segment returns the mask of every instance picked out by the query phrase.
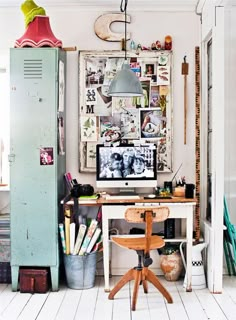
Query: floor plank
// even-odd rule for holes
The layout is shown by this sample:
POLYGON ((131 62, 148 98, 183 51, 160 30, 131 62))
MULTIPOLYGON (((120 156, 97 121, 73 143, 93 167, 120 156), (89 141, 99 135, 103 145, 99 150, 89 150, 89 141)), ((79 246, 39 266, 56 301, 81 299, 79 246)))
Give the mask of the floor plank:
POLYGON ((42 308, 39 314, 36 319, 39 320, 44 320, 48 319, 53 320, 56 318, 58 311, 59 310, 67 290, 69 289, 63 285, 64 286, 60 286, 60 290, 57 292, 50 292, 48 297, 44 304, 43 303, 42 308))
MULTIPOLYGON (((158 319, 167 320, 169 320, 169 315, 168 317, 167 311, 166 304, 164 299, 160 292, 150 283, 148 283, 148 294, 144 294, 142 290, 140 290, 145 297, 147 301, 147 305, 148 313, 150 314, 147 314, 145 319, 157 320, 156 319, 158 314, 158 319)), ((140 305, 138 300, 137 305, 137 312, 132 312, 133 319, 135 319, 136 315, 136 314, 140 313, 142 316, 142 312, 140 312, 140 305)))
POLYGON ((170 320, 180 320, 178 319, 185 320, 189 320, 189 318, 188 317, 180 296, 177 288, 175 282, 164 281, 164 279, 163 278, 162 282, 171 295, 173 299, 173 304, 169 304, 169 303, 166 304, 167 310, 170 320))
POLYGON ((203 289, 201 290, 195 290, 195 292, 200 302, 202 307, 205 311, 208 318, 208 319, 217 320, 227 320, 227 318, 222 311, 222 310, 216 301, 213 295, 211 294, 209 294, 209 290, 207 289, 203 289))
POLYGON ((80 319, 87 320, 92 320, 94 316, 94 307, 96 303, 97 299, 99 282, 100 282, 100 278, 96 277, 95 284, 93 288, 81 290, 81 295, 77 308, 75 315, 74 320, 82 320, 80 319))
MULTIPOLYGON (((108 293, 104 291, 104 278, 102 277, 100 277, 100 283, 99 283, 97 299, 95 307, 93 320, 110 319, 112 319, 113 305, 113 301, 108 299, 108 293)), ((110 278, 110 284, 112 288, 114 285, 114 278, 112 278, 111 280, 110 278)))
POLYGON ((81 298, 82 290, 73 290, 67 289, 65 292, 65 294, 59 309, 58 310, 57 316, 54 318, 57 320, 74 319, 76 313, 77 307, 81 298))
POLYGON ((7 307, 11 302, 13 300, 17 293, 16 292, 12 292, 11 290, 11 286, 9 285, 1 292, 0 297, 0 315, 1 315, 3 311, 4 313, 5 308, 7 308, 7 307))
POLYGON ((7 288, 8 284, 2 283, 0 283, 0 293, 6 289, 7 288))
POLYGON ((236 316, 236 304, 228 294, 223 292, 223 294, 215 294, 214 297, 222 311, 228 320, 235 320, 236 316))
POLYGON ((7 320, 17 319, 20 314, 22 310, 27 304, 30 299, 31 299, 32 295, 28 293, 21 294, 23 293, 18 292, 11 301, 11 302, 5 309, 2 313, 3 318, 7 320))
POLYGON ((227 293, 230 296, 234 303, 236 303, 236 277, 230 276, 227 276, 223 277, 223 285, 224 283, 223 289, 223 293, 227 293))
POLYGON ((182 302, 187 314, 189 318, 189 319, 196 320, 200 320, 198 319, 204 320, 208 319, 208 318, 204 310, 203 310, 199 300, 195 292, 195 291, 190 292, 186 292, 186 291, 183 287, 182 283, 177 282, 176 285, 178 291, 182 302))
MULTIPOLYGON (((174 303, 169 305, 164 298, 152 284, 149 284, 149 291, 146 295, 140 285, 136 309, 136 311, 131 311, 131 306, 133 282, 126 284, 116 295, 113 300, 108 300, 108 293, 104 291, 104 278, 97 275, 94 287, 90 289, 76 290, 68 288, 65 284, 61 284, 59 292, 53 292, 49 291, 45 294, 28 294, 17 292, 11 292, 11 285, 0 284, 0 320, 89 320, 154 320, 158 319, 165 320, 228 320, 232 320, 236 319, 236 277, 224 277, 223 282, 224 285, 222 294, 211 294, 208 289, 198 290, 191 292, 186 292, 183 288, 183 279, 175 282, 170 282, 161 277, 159 279, 173 297, 174 303)), ((111 278, 111 288, 121 278, 117 276, 111 278)))
POLYGON ((18 318, 20 320, 31 319, 36 319, 38 314, 39 314, 41 309, 48 297, 49 293, 45 293, 47 294, 36 294, 32 295, 23 309, 18 318))
MULTIPOLYGON (((144 293, 143 287, 141 284, 139 287, 137 300, 136 305, 136 309, 135 311, 131 311, 131 314, 132 320, 139 320, 148 319, 150 318, 150 314, 147 296, 148 295, 144 293)), ((131 298, 132 300, 133 291, 134 281, 132 281, 130 286, 131 290, 131 298)), ((152 294, 154 293, 152 292, 150 292, 150 287, 149 290, 149 295, 152 294)))
MULTIPOLYGON (((130 306, 131 302, 131 298, 130 285, 128 282, 115 296, 113 301, 113 309, 112 320, 128 319, 132 319, 131 316, 131 308, 130 306)), ((116 281, 114 278, 114 283, 115 283, 121 278, 119 277, 118 276, 116 281)))

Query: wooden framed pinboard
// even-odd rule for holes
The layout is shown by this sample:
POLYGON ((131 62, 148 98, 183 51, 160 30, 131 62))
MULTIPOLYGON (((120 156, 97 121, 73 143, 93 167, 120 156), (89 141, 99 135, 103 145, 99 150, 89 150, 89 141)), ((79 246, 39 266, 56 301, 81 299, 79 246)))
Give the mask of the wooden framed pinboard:
POLYGON ((133 97, 129 98, 125 97, 110 97, 108 94, 108 88, 117 71, 119 71, 124 60, 124 52, 120 51, 79 51, 79 168, 80 172, 96 172, 96 145, 99 143, 114 145, 125 143, 155 143, 157 146, 157 172, 172 172, 172 150, 173 130, 172 125, 173 119, 172 86, 173 88, 172 77, 173 68, 172 63, 172 51, 161 50, 159 51, 141 51, 138 55, 134 52, 127 52, 127 57, 129 61, 131 68, 139 78, 141 82, 143 90, 143 97, 133 97))

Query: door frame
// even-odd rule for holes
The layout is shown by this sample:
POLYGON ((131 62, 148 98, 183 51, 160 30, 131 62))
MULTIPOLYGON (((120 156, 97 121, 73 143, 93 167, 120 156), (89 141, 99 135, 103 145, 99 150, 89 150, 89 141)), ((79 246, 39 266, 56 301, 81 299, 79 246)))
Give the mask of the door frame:
POLYGON ((212 27, 208 34, 202 38, 202 103, 201 126, 201 178, 201 209, 202 223, 204 227, 204 236, 208 246, 206 258, 207 262, 207 280, 209 290, 214 293, 222 293, 223 267, 223 208, 224 186, 224 7, 216 6, 212 27), (207 75, 207 45, 210 40, 212 41, 212 139, 211 148, 212 152, 211 163, 212 172, 211 201, 211 222, 205 220, 207 203, 207 131, 208 127, 207 123, 208 117, 207 75))

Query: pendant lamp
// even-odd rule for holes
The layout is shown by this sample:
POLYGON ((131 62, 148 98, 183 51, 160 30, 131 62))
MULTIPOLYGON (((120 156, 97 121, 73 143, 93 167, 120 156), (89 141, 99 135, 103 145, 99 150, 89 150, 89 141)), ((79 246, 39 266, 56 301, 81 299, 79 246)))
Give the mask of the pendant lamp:
POLYGON ((143 92, 141 84, 138 78, 134 72, 130 69, 130 66, 127 60, 126 41, 127 43, 127 14, 126 12, 128 0, 121 0, 121 3, 120 8, 121 12, 125 12, 125 41, 124 45, 125 53, 125 60, 122 66, 120 71, 118 71, 111 83, 109 87, 108 94, 109 96, 122 97, 127 97, 142 96, 143 92), (124 3, 125 1, 124 6, 123 5, 123 1, 124 3))

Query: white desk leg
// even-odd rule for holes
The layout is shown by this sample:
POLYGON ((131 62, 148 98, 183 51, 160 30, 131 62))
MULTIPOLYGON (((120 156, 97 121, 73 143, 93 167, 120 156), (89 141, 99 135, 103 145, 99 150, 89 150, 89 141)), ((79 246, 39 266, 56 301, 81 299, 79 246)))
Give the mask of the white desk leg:
POLYGON ((105 289, 104 287, 105 292, 109 292, 110 291, 109 280, 109 228, 108 221, 109 223, 108 214, 106 211, 106 207, 104 206, 103 205, 102 218, 102 222, 103 240, 103 257, 104 273, 105 289))
POLYGON ((191 292, 192 290, 192 284, 191 286, 192 278, 192 250, 193 232, 193 209, 192 207, 188 215, 187 220, 187 258, 186 256, 187 264, 187 285, 186 290, 187 292, 191 292))

